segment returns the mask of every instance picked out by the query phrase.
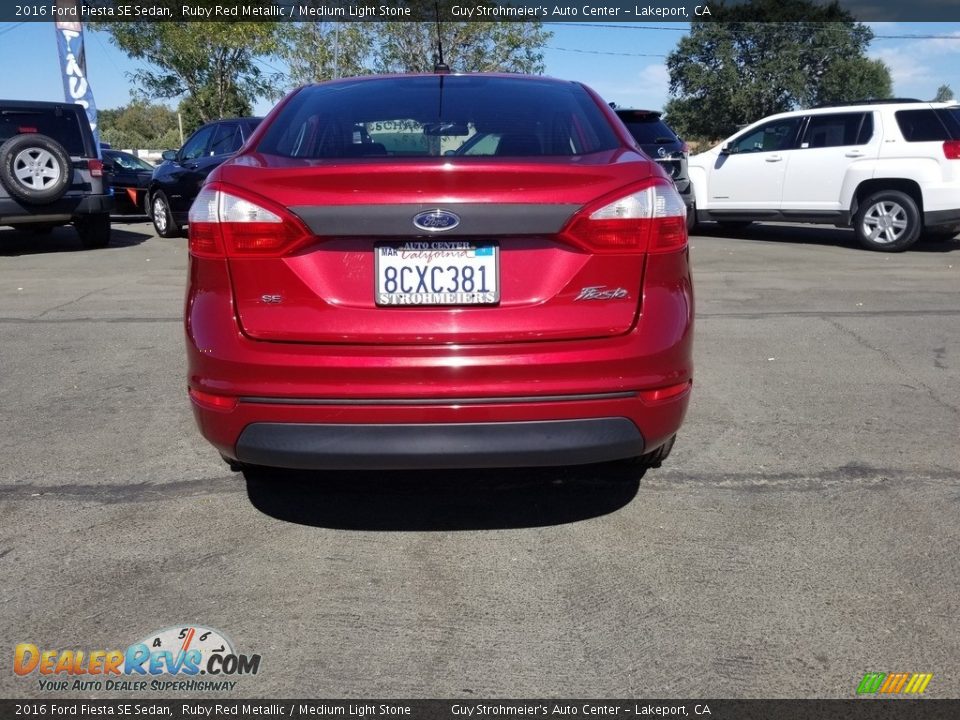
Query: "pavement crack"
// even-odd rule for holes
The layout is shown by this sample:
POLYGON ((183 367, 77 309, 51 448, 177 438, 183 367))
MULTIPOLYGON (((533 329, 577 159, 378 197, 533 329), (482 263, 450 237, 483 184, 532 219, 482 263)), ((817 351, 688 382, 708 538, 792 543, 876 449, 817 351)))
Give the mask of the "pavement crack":
POLYGON ((60 309, 81 301, 93 295, 110 289, 119 285, 120 284, 108 285, 110 286, 95 289, 90 291, 70 300, 48 309, 35 316, 34 319, 41 319, 48 314, 60 309))
POLYGON ((905 367, 886 351, 873 345, 855 331, 845 326, 836 320, 827 317, 823 319, 841 332, 852 338, 861 346, 878 354, 887 362, 898 370, 903 377, 911 377, 927 396, 936 404, 960 418, 960 409, 942 398, 935 389, 913 376, 909 368, 905 367))

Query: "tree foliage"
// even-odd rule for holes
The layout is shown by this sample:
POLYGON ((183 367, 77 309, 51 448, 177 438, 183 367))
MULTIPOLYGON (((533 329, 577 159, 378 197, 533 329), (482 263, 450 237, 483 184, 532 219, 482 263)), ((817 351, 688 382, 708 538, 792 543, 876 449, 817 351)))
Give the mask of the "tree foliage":
POLYGON ((151 149, 168 149, 180 146, 180 139, 176 113, 164 105, 150 104, 142 100, 135 100, 128 105, 113 109, 100 109, 98 113, 102 141, 110 143, 114 148, 151 149))
POLYGON ((248 108, 257 98, 274 94, 279 83, 276 75, 261 68, 260 57, 272 55, 278 48, 278 22, 105 22, 95 24, 95 28, 109 33, 114 43, 131 57, 148 62, 149 66, 132 74, 141 96, 168 99, 187 96, 192 99, 191 108, 201 123, 235 114, 238 107, 248 108))
POLYGON ((336 78, 368 74, 372 49, 375 35, 369 22, 305 22, 301 23, 285 23, 281 30, 282 52, 289 68, 289 81, 295 86, 336 78))
POLYGON ((684 136, 716 139, 727 136, 739 126, 774 113, 826 103, 860 99, 891 97, 891 83, 888 69, 882 62, 868 59, 864 54, 874 34, 868 27, 857 22, 836 2, 824 6, 808 0, 784 3, 779 0, 751 0, 746 3, 720 4, 724 22, 692 22, 690 32, 667 58, 672 99, 666 104, 667 121, 684 136))
POLYGON ((442 42, 444 62, 454 71, 540 73, 544 72, 543 47, 551 35, 539 22, 441 22, 384 22, 339 22, 289 23, 282 29, 283 55, 290 69, 290 79, 294 85, 356 75, 385 73, 432 72, 438 48, 438 32, 442 42))
POLYGON ((947 102, 954 99, 954 94, 951 88, 948 84, 943 84, 938 87, 935 98, 932 100, 935 102, 947 102))
POLYGON ((378 72, 429 72, 433 70, 438 48, 437 33, 442 41, 444 62, 454 71, 475 72, 498 72, 541 73, 545 70, 542 48, 551 35, 539 22, 444 22, 439 24, 427 22, 384 22, 378 30, 374 53, 374 70, 378 72))

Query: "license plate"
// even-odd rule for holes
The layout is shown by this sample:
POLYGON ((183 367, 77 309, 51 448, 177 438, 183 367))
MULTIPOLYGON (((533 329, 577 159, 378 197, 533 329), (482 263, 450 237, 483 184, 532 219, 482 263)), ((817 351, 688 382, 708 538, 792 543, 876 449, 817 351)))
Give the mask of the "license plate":
POLYGON ((479 305, 497 304, 500 298, 499 277, 499 247, 495 242, 466 240, 462 241, 416 240, 396 243, 382 243, 375 246, 376 268, 375 303, 380 306, 479 305))

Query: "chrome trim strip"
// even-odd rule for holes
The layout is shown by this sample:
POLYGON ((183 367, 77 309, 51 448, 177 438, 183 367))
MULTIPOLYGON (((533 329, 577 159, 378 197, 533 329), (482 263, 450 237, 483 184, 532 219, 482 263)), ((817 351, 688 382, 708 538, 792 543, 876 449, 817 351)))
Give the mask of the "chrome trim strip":
POLYGON ((254 404, 307 405, 327 406, 332 405, 355 406, 414 406, 418 405, 437 406, 460 405, 523 404, 546 402, 572 402, 598 400, 624 399, 636 397, 637 393, 633 391, 623 392, 536 396, 475 398, 428 398, 424 399, 404 398, 393 399, 389 398, 345 398, 341 399, 327 398, 279 398, 244 396, 238 398, 239 402, 254 404))

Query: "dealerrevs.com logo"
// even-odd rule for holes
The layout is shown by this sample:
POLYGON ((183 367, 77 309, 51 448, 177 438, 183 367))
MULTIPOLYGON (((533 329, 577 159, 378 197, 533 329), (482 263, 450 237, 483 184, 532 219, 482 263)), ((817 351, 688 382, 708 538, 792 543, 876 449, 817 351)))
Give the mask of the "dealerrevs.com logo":
POLYGON ((14 673, 21 677, 36 676, 41 691, 172 691, 232 691, 237 683, 236 676, 257 675, 262 657, 258 654, 239 654, 224 634, 215 629, 194 625, 185 625, 166 628, 120 650, 44 649, 33 643, 18 643, 14 651, 14 673))

